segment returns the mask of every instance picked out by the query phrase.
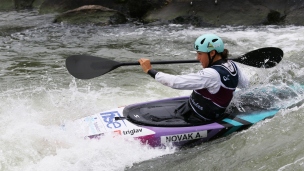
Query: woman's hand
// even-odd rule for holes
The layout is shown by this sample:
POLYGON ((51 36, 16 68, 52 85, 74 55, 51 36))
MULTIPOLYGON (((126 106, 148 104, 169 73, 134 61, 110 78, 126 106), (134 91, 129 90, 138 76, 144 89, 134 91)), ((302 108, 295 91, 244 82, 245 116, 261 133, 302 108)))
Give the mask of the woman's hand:
POLYGON ((152 70, 152 67, 149 59, 143 58, 141 58, 138 60, 144 72, 147 73, 151 68, 152 70))

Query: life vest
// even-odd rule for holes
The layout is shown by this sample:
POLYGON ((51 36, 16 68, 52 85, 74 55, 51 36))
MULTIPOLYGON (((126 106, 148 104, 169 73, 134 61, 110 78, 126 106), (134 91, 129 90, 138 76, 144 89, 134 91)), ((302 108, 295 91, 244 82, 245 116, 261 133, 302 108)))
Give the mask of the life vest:
POLYGON ((214 69, 219 73, 221 79, 221 83, 222 83, 218 92, 214 94, 212 94, 205 88, 197 90, 193 90, 193 91, 189 99, 189 103, 192 108, 193 111, 200 117, 206 120, 214 119, 218 118, 221 114, 223 114, 230 103, 233 97, 233 93, 235 90, 238 84, 238 77, 237 66, 231 61, 226 61, 231 64, 234 69, 233 71, 230 70, 223 64, 227 62, 223 60, 219 60, 221 61, 214 62, 216 63, 210 67, 214 69))

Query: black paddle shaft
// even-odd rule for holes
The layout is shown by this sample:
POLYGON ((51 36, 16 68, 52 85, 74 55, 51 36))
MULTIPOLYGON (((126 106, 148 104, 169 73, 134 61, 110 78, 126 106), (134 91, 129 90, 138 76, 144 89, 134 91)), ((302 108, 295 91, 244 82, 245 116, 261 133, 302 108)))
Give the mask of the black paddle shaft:
MULTIPOLYGON (((89 79, 94 78, 100 76, 117 68, 121 66, 139 65, 139 62, 129 62, 123 63, 103 58, 93 56, 85 55, 74 55, 66 58, 66 67, 70 74, 79 79, 89 79)), ((283 52, 281 49, 273 47, 266 47, 249 52, 245 54, 240 57, 231 59, 231 60, 247 65, 255 67, 259 67, 268 68, 273 67, 280 62, 283 56, 283 52)), ((198 60, 177 60, 175 61, 152 61, 151 64, 168 64, 189 63, 198 63, 198 60)))
MULTIPOLYGON (((121 66, 124 66, 139 65, 139 62, 131 62, 123 63, 103 58, 93 56, 85 55, 75 55, 68 57, 66 60, 66 66, 70 74, 79 79, 89 79, 97 77, 105 74, 121 66)), ((197 63, 200 61, 194 60, 180 60, 176 61, 152 61, 151 64, 168 64, 187 63, 197 63)))

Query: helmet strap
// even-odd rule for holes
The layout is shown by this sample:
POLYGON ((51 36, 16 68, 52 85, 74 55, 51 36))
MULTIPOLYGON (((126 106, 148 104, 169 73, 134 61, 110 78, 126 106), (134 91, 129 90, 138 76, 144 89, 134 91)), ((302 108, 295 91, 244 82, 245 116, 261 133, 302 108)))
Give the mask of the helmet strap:
POLYGON ((213 61, 216 55, 216 52, 215 55, 211 57, 210 54, 210 52, 208 52, 208 54, 209 62, 208 67, 212 66, 213 61))

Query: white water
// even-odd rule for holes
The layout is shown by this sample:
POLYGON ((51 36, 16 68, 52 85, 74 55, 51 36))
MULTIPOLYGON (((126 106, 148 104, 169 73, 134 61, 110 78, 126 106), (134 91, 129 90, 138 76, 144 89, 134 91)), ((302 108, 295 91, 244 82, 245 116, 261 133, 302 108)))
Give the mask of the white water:
MULTIPOLYGON (((119 100, 109 97, 101 97, 107 93, 111 94, 116 92, 109 90, 105 92, 97 92, 93 91, 83 93, 73 88, 61 89, 46 89, 42 87, 35 87, 28 91, 20 89, 15 89, 5 92, 1 92, 1 100, 3 105, 1 107, 1 120, 0 133, 1 131, 0 152, 1 170, 46 170, 44 171, 67 170, 123 170, 125 166, 132 166, 132 163, 150 159, 154 157, 173 152, 175 150, 165 149, 152 149, 133 140, 125 140, 117 138, 105 137, 102 141, 94 140, 87 140, 83 137, 79 137, 73 130, 75 126, 71 123, 73 120, 100 110, 99 105, 105 110, 107 105, 112 106, 119 104, 119 100), (65 128, 60 126, 66 124, 65 128)), ((138 101, 136 98, 132 101, 138 101)))
MULTIPOLYGON (((194 59, 194 55, 190 53, 195 38, 204 33, 213 32, 223 38, 233 57, 258 48, 272 46, 282 48, 285 54, 283 60, 277 67, 265 70, 241 65, 245 71, 251 78, 252 87, 271 85, 293 85, 304 84, 302 55, 304 46, 304 27, 289 26, 282 28, 272 26, 255 28, 225 27, 220 29, 210 28, 197 28, 172 25, 159 27, 153 26, 121 26, 117 27, 71 26, 51 24, 49 17, 39 18, 39 26, 30 16, 37 16, 31 13, 15 13, 8 15, 19 20, 26 20, 33 27, 10 32, 4 28, 9 21, 0 22, 1 32, 5 33, 0 35, 0 98, 1 102, 0 111, 0 170, 7 171, 14 171, 25 170, 31 171, 84 170, 101 171, 130 169, 131 170, 268 170, 303 170, 304 147, 302 130, 303 120, 303 107, 282 111, 274 118, 260 123, 246 131, 234 135, 226 140, 220 140, 189 149, 180 151, 170 147, 163 149, 154 149, 133 140, 126 140, 118 138, 104 137, 100 140, 89 140, 79 136, 74 131, 73 120, 108 109, 139 102, 186 95, 191 92, 173 90, 157 83, 151 78, 143 73, 139 67, 129 67, 119 68, 101 77, 85 81, 76 79, 69 75, 65 68, 65 58, 70 55, 83 53, 98 56, 105 57, 119 61, 135 61, 141 57, 148 57, 154 60, 194 59)), ((174 74, 188 73, 200 69, 200 65, 189 64, 185 65, 171 65, 153 66, 157 69, 174 74)), ((299 92, 295 97, 286 102, 277 98, 279 104, 285 105, 291 101, 304 98, 299 92)), ((1 12, 0 17, 7 16, 1 12)))

